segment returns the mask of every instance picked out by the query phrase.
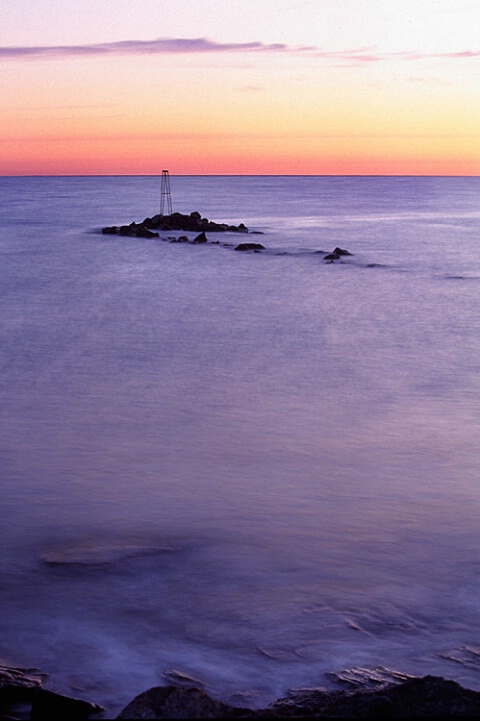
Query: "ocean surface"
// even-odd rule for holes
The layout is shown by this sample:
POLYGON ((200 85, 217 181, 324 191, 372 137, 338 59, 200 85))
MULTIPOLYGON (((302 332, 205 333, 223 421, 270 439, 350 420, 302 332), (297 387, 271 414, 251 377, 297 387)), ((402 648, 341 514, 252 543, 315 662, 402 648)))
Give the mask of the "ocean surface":
POLYGON ((160 177, 41 177, 0 179, 0 379, 1 391, 0 658, 12 664, 38 667, 50 674, 47 687, 104 704, 112 715, 146 688, 192 677, 216 697, 238 705, 263 706, 292 688, 334 685, 334 674, 357 667, 385 667, 410 674, 438 674, 480 691, 480 178, 348 177, 171 177, 173 209, 233 224, 243 223, 263 236, 211 235, 222 244, 175 244, 162 239, 184 233, 162 233, 159 240, 101 235, 100 227, 140 221, 160 211, 160 177), (247 240, 264 244, 263 253, 235 253, 235 244, 247 240), (353 254, 326 264, 323 253, 340 246, 353 254))

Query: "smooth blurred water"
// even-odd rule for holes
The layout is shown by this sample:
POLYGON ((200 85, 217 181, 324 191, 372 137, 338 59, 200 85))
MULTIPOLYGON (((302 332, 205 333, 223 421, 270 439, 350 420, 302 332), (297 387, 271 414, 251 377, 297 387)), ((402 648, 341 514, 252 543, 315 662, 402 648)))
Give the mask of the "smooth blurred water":
MULTIPOLYGON (((359 665, 386 665, 408 673, 438 673, 480 690, 479 582, 480 262, 479 258, 480 182, 479 178, 174 177, 171 181, 174 208, 264 232, 250 238, 267 246, 262 254, 243 254, 221 245, 190 245, 100 235, 101 226, 141 220, 158 212, 160 179, 151 177, 38 178, 0 178, 1 330, 1 656, 12 663, 35 665, 51 673, 50 687, 88 697, 116 712, 140 691, 163 683, 172 669, 192 675, 217 697, 259 706, 293 686, 328 684, 325 673, 359 665), (337 245, 354 253, 342 263, 326 264, 317 250, 331 251, 337 245)), ((224 234, 208 238, 236 244, 246 237, 224 234)))

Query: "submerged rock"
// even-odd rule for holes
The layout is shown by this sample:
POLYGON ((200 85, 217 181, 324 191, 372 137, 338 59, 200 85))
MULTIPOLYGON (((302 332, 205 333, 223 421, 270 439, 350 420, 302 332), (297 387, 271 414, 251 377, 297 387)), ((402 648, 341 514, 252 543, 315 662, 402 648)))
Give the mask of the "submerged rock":
POLYGON ((181 686, 190 688, 194 687, 198 689, 203 688, 204 684, 201 680, 190 675, 182 671, 174 669, 167 669, 163 674, 163 676, 167 682, 178 687, 181 686))
POLYGON ((351 668, 338 672, 327 672, 327 677, 332 678, 335 682, 352 686, 358 688, 374 688, 380 685, 391 684, 398 684, 416 678, 415 676, 387 668, 383 666, 379 666, 374 668, 356 667, 351 668))
MULTIPOLYGON (((115 235, 142 238, 159 238, 159 233, 155 231, 193 231, 198 234, 192 239, 185 235, 178 236, 168 236, 167 240, 172 243, 209 244, 221 245, 225 247, 232 245, 231 243, 220 243, 220 241, 209 241, 206 232, 230 232, 252 234, 263 234, 259 231, 250 231, 242 222, 237 226, 224 223, 217 223, 203 217, 195 211, 189 214, 175 213, 168 215, 159 214, 146 218, 140 223, 133 222, 129 225, 104 227, 101 232, 106 235, 115 235)), ((349 251, 338 246, 330 253, 318 250, 313 252, 323 255, 323 260, 328 263, 339 261, 344 257, 354 255, 349 251)), ((251 242, 244 242, 237 245, 234 249, 243 252, 259 252, 267 249, 260 243, 251 242)), ((286 250, 275 254, 288 254, 286 250)))
POLYGON ((254 251, 265 250, 265 248, 262 244, 256 243, 243 243, 238 245, 235 249, 237 251, 254 251))
POLYGON ((334 261, 338 260, 342 257, 345 256, 349 256, 353 255, 352 253, 345 249, 340 248, 336 247, 332 252, 326 255, 325 254, 324 260, 327 261, 334 261))

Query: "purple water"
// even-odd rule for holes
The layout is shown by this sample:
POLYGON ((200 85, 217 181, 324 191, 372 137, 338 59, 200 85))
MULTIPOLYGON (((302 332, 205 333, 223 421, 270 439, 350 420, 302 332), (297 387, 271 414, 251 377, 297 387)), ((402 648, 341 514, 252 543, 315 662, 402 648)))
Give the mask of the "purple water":
MULTIPOLYGON (((173 210, 200 212, 213 220, 240 223, 265 234, 248 238, 267 246, 263 254, 241 254, 228 247, 101 236, 99 227, 141 220, 158 212, 161 179, 152 177, 0 178, 1 368, 1 657, 7 662, 39 667, 50 674, 49 687, 102 703, 113 715, 139 692, 167 682, 174 670, 194 677, 218 698, 258 707, 293 687, 330 684, 327 674, 356 666, 385 666, 413 674, 436 673, 480 690, 479 470, 480 422, 480 182, 479 178, 171 177, 173 210), (331 251, 337 245, 354 253, 342 263, 326 264, 317 250, 331 251)), ((246 238, 226 233, 220 240, 236 244, 246 238)))

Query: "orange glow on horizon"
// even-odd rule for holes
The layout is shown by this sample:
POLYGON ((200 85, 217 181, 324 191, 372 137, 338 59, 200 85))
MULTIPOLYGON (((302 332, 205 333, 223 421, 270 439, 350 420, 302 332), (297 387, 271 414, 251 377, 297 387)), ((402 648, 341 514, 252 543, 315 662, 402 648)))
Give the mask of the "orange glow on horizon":
POLYGON ((343 138, 323 139, 263 137, 219 138, 212 137, 172 138, 168 140, 141 137, 90 139, 80 140, 73 138, 2 143, 2 175, 159 175, 162 167, 169 167, 172 173, 179 175, 429 175, 476 176, 480 170, 480 152, 470 153, 468 137, 462 144, 450 142, 448 138, 427 141, 422 138, 343 138))

